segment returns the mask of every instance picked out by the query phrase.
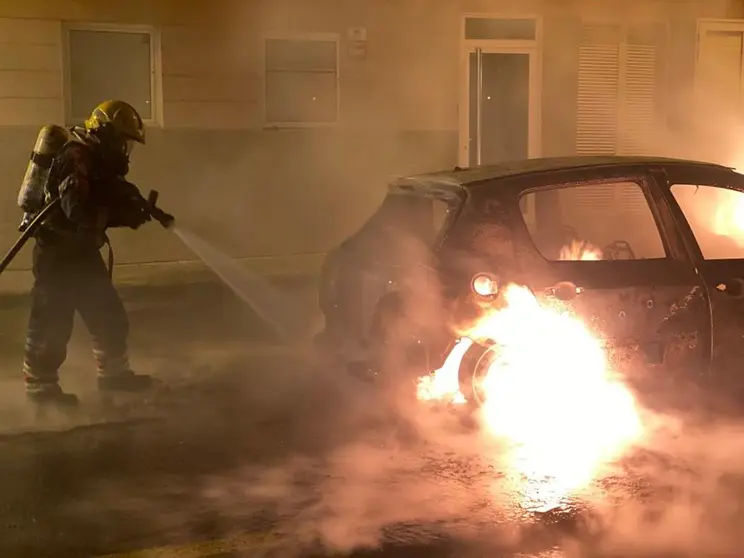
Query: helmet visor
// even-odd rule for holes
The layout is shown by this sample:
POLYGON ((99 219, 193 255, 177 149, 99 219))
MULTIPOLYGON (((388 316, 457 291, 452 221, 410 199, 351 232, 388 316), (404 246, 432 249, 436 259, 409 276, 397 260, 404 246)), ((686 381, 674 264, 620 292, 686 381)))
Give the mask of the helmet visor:
POLYGON ((133 151, 136 144, 135 140, 129 139, 128 138, 125 142, 124 147, 124 152, 127 157, 130 157, 132 152, 133 151))

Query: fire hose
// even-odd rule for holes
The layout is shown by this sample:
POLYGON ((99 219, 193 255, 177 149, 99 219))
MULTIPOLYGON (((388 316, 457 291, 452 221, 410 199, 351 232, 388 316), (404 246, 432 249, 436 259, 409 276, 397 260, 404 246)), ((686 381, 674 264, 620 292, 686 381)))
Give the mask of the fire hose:
MULTIPOLYGON (((28 241, 35 233, 49 214, 59 207, 60 203, 60 198, 55 198, 44 207, 36 216, 24 229, 22 233, 0 262, 0 274, 2 274, 28 241)), ((172 227, 175 221, 174 217, 156 206, 157 201, 159 194, 156 190, 151 190, 145 202, 147 210, 151 217, 161 224, 166 229, 172 227)))

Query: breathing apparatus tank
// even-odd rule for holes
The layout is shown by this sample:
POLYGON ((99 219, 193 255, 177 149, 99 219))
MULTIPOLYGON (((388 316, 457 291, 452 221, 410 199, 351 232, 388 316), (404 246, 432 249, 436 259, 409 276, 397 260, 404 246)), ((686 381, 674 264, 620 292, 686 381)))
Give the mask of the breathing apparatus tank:
POLYGON ((70 139, 70 133, 63 127, 56 125, 43 126, 39 133, 34 147, 19 191, 17 204, 23 209, 25 213, 19 229, 24 230, 35 214, 42 210, 44 204, 45 189, 55 156, 70 139))

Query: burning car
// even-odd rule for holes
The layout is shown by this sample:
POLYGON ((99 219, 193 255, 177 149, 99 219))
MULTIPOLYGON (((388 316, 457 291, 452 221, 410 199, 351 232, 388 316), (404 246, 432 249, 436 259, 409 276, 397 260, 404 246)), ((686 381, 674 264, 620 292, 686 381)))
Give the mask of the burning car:
MULTIPOLYGON (((731 168, 711 163, 661 158, 598 156, 525 160, 507 164, 453 170, 402 178, 392 183, 380 207, 361 228, 328 255, 322 273, 319 297, 326 324, 322 340, 346 361, 376 372, 392 354, 432 371, 442 366, 467 330, 469 343, 460 345, 456 380, 464 400, 480 404, 479 386, 501 340, 475 334, 473 324, 488 313, 508 306, 509 285, 519 285, 541 305, 561 305, 601 338, 601 344, 658 377, 736 379, 744 351, 744 177, 731 168)), ((551 335, 534 328, 534 335, 551 335)))

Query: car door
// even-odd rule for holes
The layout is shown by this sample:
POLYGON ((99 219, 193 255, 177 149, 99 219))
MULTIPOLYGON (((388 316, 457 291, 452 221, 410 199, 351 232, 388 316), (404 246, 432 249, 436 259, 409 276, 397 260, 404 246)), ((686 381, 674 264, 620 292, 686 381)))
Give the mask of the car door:
POLYGON ((627 370, 644 373, 650 368, 701 370, 706 361, 706 341, 709 337, 708 309, 704 286, 697 275, 655 179, 644 166, 630 167, 608 166, 526 179, 515 185, 516 196, 513 206, 520 217, 520 241, 517 257, 524 279, 535 292, 555 296, 555 285, 565 282, 575 287, 576 296, 568 303, 615 349, 614 354, 629 366, 627 370))
POLYGON ((744 364, 744 176, 724 168, 709 166, 668 166, 664 173, 666 185, 664 193, 677 219, 680 232, 687 237, 688 249, 705 284, 710 297, 712 334, 711 341, 711 371, 713 378, 736 380, 741 377, 744 364))

